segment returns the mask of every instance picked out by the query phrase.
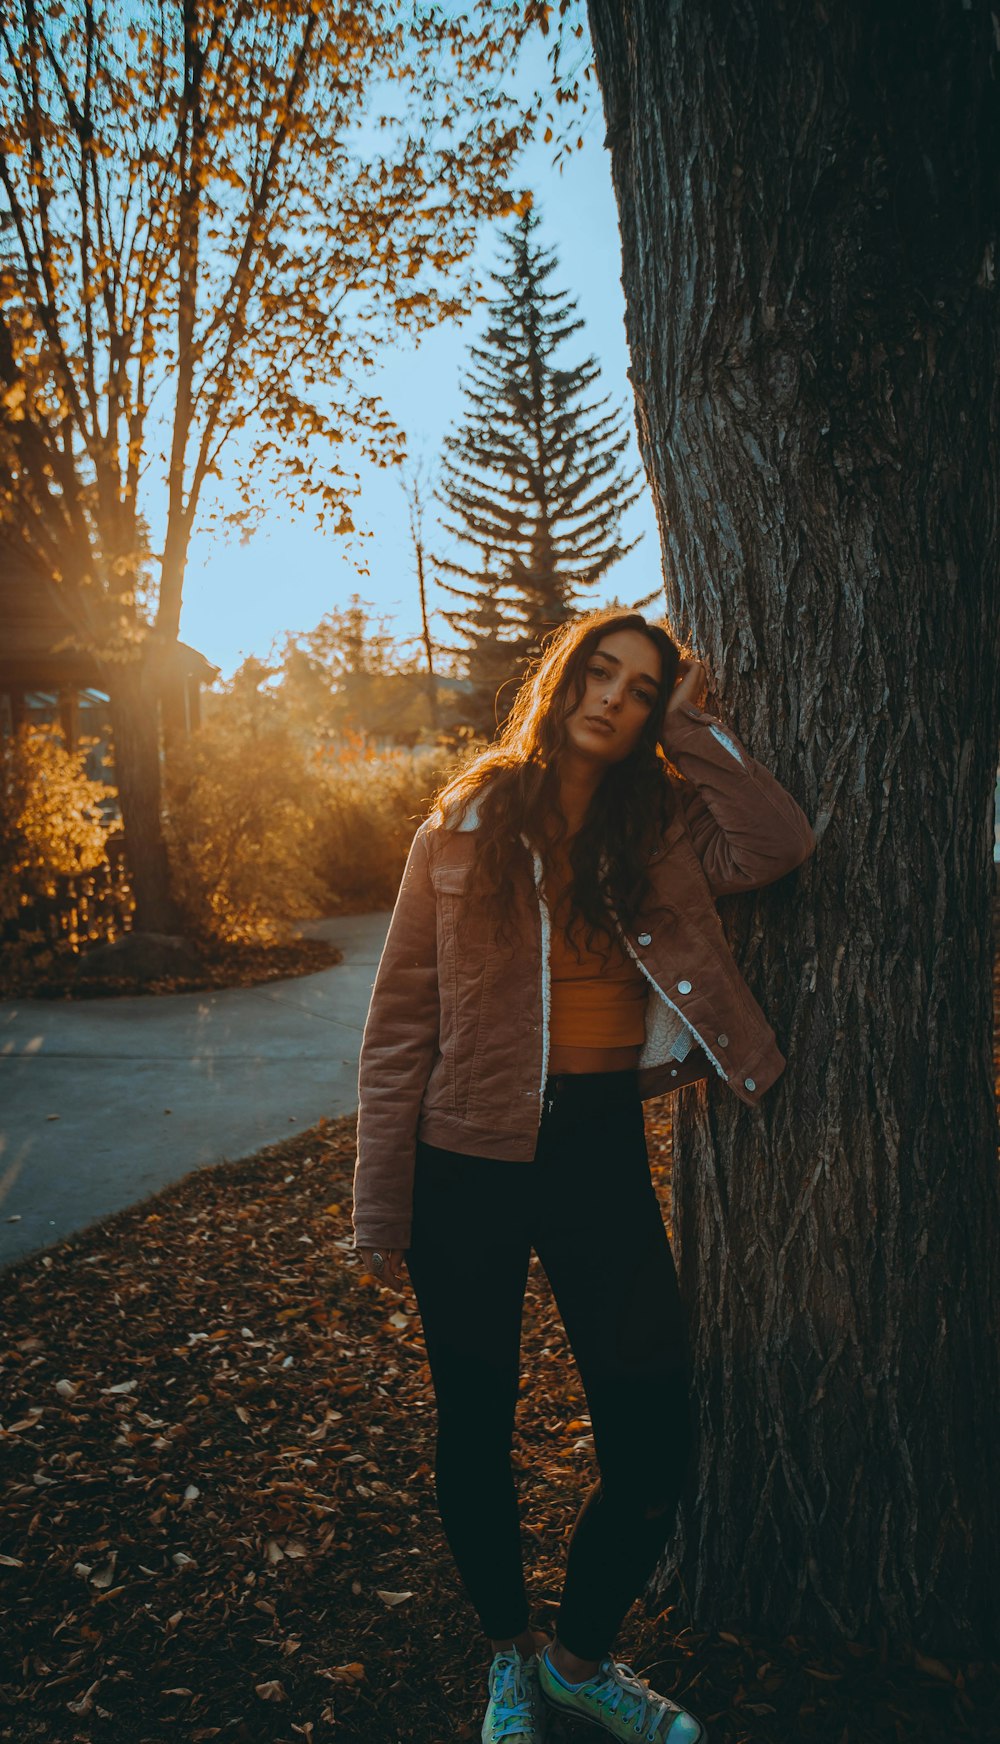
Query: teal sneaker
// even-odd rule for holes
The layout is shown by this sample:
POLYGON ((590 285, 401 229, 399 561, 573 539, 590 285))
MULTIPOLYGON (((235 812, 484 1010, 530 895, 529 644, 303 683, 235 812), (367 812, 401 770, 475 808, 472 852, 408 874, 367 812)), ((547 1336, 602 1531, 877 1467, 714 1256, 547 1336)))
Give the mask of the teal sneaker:
POLYGON ((539 1689, 538 1659, 534 1654, 524 1659, 515 1644, 510 1650, 503 1650, 494 1655, 489 1672, 489 1700, 481 1731, 482 1744, 545 1744, 549 1734, 548 1714, 539 1689))
POLYGON ((634 1744, 638 1736, 653 1744, 696 1744, 707 1744, 708 1732, 694 1716, 654 1690, 626 1664, 614 1661, 609 1654, 603 1659, 596 1674, 578 1684, 568 1685, 551 1664, 546 1647, 538 1662, 538 1681, 543 1699, 553 1710, 591 1723, 604 1731, 607 1736, 634 1744))

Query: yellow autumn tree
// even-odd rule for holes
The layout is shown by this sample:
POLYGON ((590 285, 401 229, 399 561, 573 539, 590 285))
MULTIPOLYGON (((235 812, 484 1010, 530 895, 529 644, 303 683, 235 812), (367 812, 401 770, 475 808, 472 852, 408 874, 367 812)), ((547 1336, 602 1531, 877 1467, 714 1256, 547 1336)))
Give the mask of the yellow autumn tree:
POLYGON ((116 770, 138 929, 171 930, 177 921, 161 819, 157 678, 178 631, 188 547, 199 517, 253 523, 278 499, 313 502, 321 526, 349 534, 356 479, 338 461, 347 434, 378 464, 400 456, 401 435, 366 380, 382 344, 468 310, 478 291, 469 262, 479 221, 525 209, 506 177, 536 118, 504 88, 522 36, 552 9, 537 3, 473 0, 459 11, 422 0, 327 5, 318 0, 188 0, 169 8, 144 0, 10 0, 0 11, 0 550, 27 573, 57 581, 75 641, 95 655, 111 702, 116 770), (160 528, 147 564, 142 528, 160 528))

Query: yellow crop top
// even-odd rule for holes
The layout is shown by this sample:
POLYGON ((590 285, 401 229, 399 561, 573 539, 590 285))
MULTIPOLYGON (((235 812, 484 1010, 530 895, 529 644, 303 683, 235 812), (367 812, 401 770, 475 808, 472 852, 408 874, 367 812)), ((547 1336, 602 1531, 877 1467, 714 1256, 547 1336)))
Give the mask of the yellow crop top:
POLYGON ((602 935, 591 953, 586 946, 587 924, 577 917, 571 944, 566 933, 572 872, 564 845, 556 854, 555 877, 548 882, 552 927, 550 952, 551 974, 551 1040, 554 1045, 609 1048, 642 1044, 645 1039, 645 1012, 649 983, 615 935, 610 945, 602 935), (574 942, 581 952, 578 962, 574 942))

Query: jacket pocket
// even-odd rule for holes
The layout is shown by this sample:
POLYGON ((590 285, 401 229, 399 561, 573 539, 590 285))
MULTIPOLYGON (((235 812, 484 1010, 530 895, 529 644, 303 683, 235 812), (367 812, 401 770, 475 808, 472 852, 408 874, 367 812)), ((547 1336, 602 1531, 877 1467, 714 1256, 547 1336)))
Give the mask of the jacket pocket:
POLYGON ((438 864, 431 869, 431 879, 435 890, 443 894, 460 895, 467 889, 471 874, 471 866, 459 864, 438 864))

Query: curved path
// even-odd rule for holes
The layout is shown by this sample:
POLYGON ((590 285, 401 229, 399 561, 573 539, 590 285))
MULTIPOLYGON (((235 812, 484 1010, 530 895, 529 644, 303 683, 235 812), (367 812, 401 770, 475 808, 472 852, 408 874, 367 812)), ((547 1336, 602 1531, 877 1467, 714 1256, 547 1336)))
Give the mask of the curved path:
POLYGON ((343 963, 315 974, 253 987, 163 996, 0 1002, 0 1267, 139 1201, 199 1166, 250 1154, 326 1117, 348 1113, 357 1106, 357 1065, 364 1020, 389 917, 385 912, 304 923, 302 932, 332 940, 344 951, 343 963))

